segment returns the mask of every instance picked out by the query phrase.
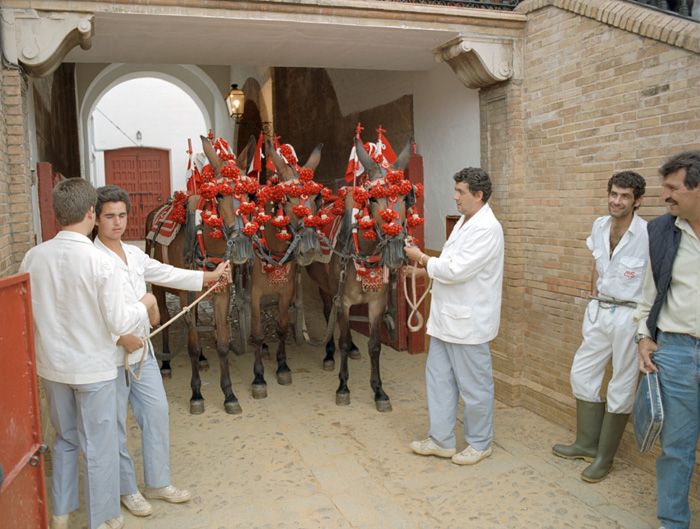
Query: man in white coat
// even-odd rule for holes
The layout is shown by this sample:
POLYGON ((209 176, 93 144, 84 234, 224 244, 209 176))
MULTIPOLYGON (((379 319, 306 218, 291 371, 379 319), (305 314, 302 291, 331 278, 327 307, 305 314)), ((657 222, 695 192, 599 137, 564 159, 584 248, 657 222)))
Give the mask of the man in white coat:
POLYGON ((80 178, 72 178, 57 184, 52 193, 52 207, 62 229, 54 238, 31 249, 24 258, 19 270, 30 274, 37 370, 43 381, 49 403, 50 421, 56 432, 53 448, 53 468, 52 485, 53 513, 50 524, 51 529, 68 529, 70 513, 79 507, 78 454, 83 453, 83 481, 88 527, 92 529, 118 529, 124 526, 120 513, 118 479, 119 468, 117 434, 116 384, 117 372, 115 361, 116 349, 112 334, 126 334, 147 323, 150 310, 156 308, 156 298, 145 292, 126 303, 112 261, 94 247, 87 235, 92 232, 95 222, 96 191, 90 183, 80 178))
MULTIPOLYGON (((149 516, 153 511, 152 507, 138 490, 134 466, 126 445, 127 400, 131 404, 134 416, 142 431, 142 446, 145 488, 145 497, 176 503, 187 502, 191 493, 171 485, 169 453, 169 423, 167 398, 151 342, 147 341, 146 357, 140 370, 138 366, 144 353, 142 340, 149 335, 150 325, 144 322, 135 332, 119 337, 117 400, 121 502, 134 516, 149 516), (128 362, 139 378, 130 377, 129 386, 125 382, 125 350, 129 352, 128 362)), ((214 271, 208 272, 185 270, 161 263, 149 257, 136 246, 122 243, 121 239, 126 229, 131 204, 128 193, 117 186, 105 186, 98 189, 98 199, 96 208, 98 233, 93 245, 108 256, 113 264, 126 299, 130 301, 137 300, 147 292, 147 282, 178 289, 197 291, 202 290, 203 284, 213 282, 229 272, 229 261, 222 262, 214 271)))
POLYGON ((504 240, 502 228, 488 204, 492 189, 490 177, 483 169, 465 168, 454 175, 454 199, 462 217, 451 233, 439 257, 428 256, 415 246, 405 246, 405 252, 409 259, 425 267, 415 269, 416 276, 433 278, 430 313, 426 329, 431 338, 426 368, 426 383, 430 423, 429 438, 410 443, 411 450, 417 454, 451 458, 453 463, 460 465, 473 465, 492 454, 494 390, 489 342, 495 338, 499 330, 504 256, 504 240), (453 432, 460 395, 464 401, 464 432, 468 447, 456 454, 456 440, 453 432))

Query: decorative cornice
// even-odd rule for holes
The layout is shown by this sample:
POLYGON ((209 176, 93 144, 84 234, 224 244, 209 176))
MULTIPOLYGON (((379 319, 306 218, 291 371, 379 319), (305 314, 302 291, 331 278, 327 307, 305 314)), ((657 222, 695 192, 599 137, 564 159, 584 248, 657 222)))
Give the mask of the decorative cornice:
POLYGON ((94 32, 93 15, 85 13, 47 12, 37 11, 33 9, 13 9, 3 8, 1 12, 2 18, 2 46, 4 55, 10 62, 20 64, 29 75, 36 77, 43 77, 51 74, 57 69, 69 51, 78 45, 83 49, 89 49, 94 32))
POLYGON ((700 23, 677 15, 646 7, 635 3, 618 0, 525 0, 516 7, 515 12, 526 14, 551 6, 575 13, 611 26, 693 52, 700 53, 700 23))
POLYGON ((491 37, 462 35, 436 48, 433 52, 437 62, 446 62, 452 69, 463 84, 469 88, 477 89, 505 81, 515 76, 519 76, 519 63, 515 48, 515 40, 504 37, 491 37))

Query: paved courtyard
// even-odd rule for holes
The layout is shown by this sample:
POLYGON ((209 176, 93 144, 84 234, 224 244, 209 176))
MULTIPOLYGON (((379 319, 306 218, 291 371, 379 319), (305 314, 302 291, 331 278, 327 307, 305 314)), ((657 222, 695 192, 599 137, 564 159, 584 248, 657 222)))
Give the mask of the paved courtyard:
MULTIPOLYGON (((426 437, 428 420, 423 373, 426 355, 411 355, 385 347, 381 358, 384 387, 391 398, 394 411, 384 414, 376 412, 369 384, 369 361, 364 337, 355 338, 363 358, 350 361, 351 405, 344 407, 335 406, 336 373, 321 370, 322 349, 288 344, 289 364, 293 371, 292 386, 277 385, 274 360, 265 361, 268 397, 263 400, 252 399, 253 354, 231 358, 232 381, 244 412, 236 417, 225 414, 212 333, 206 333, 202 340, 212 368, 203 374, 204 415, 189 415, 189 359, 183 351, 173 361, 173 379, 164 381, 170 404, 173 484, 191 490, 194 500, 179 506, 153 500, 154 514, 138 519, 122 508, 126 529, 352 528, 359 529, 461 528, 478 529, 657 529, 654 474, 620 461, 607 479, 598 484, 586 484, 578 477, 586 463, 557 458, 551 454, 551 444, 573 438, 570 431, 526 410, 496 402, 494 454, 474 467, 458 467, 446 459, 413 455, 407 447, 412 440, 426 437)), ((129 442, 142 486, 141 455, 138 427, 130 417, 129 442)), ((87 527, 82 508, 71 527, 87 527)), ((465 448, 463 435, 458 431, 458 450, 465 448)), ((697 500, 693 502, 694 513, 700 512, 697 500)))

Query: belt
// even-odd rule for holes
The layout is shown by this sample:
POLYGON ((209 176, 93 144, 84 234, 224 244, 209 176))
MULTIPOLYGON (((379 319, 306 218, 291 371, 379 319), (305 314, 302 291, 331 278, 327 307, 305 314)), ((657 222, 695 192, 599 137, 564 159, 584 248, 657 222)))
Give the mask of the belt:
POLYGON ((607 298, 598 296, 594 296, 590 295, 589 299, 598 301, 600 305, 604 308, 611 307, 624 306, 629 307, 636 308, 637 302, 633 301, 623 300, 619 300, 615 298, 607 298))

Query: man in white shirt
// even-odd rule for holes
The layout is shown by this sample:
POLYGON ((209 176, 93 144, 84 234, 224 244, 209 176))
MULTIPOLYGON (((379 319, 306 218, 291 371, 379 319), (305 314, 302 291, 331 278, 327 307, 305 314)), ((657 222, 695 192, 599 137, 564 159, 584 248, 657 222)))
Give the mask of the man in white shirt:
POLYGON ((613 460, 632 409, 638 377, 635 336, 636 332, 632 317, 636 302, 640 296, 648 258, 648 242, 646 222, 635 213, 642 202, 645 189, 645 179, 631 170, 614 174, 608 181, 608 203, 609 215, 596 219, 586 243, 595 260, 592 272, 591 299, 587 307, 582 327, 583 341, 574 357, 570 376, 572 391, 577 400, 577 438, 571 446, 558 444, 553 447, 553 454, 570 459, 582 459, 592 463, 582 473, 582 479, 588 482, 598 482, 604 479, 612 468, 613 460), (613 374, 607 388, 607 404, 599 397, 606 366, 612 357, 613 374))
MULTIPOLYGON (((145 323, 130 335, 119 337, 117 364, 119 373, 117 389, 121 503, 135 516, 149 516, 153 511, 152 506, 138 490, 133 462, 127 449, 126 434, 127 401, 131 403, 134 416, 142 431, 142 446, 145 488, 145 497, 176 503, 187 502, 191 493, 171 485, 169 450, 169 423, 167 398, 151 342, 146 340, 147 351, 143 350, 143 342, 149 334, 150 326, 145 323), (129 386, 125 382, 125 352, 129 351, 128 364, 139 378, 129 377, 129 386), (146 354, 140 371, 137 366, 146 354)), ((121 239, 126 229, 131 204, 128 193, 117 186, 99 187, 96 210, 98 234, 93 244, 112 260, 126 299, 133 301, 148 292, 146 282, 177 289, 197 291, 202 290, 204 284, 214 282, 229 271, 229 261, 221 263, 214 271, 206 272, 176 268, 152 259, 136 246, 122 243, 121 239)))
POLYGON ((95 248, 87 236, 94 227, 97 196, 94 186, 79 177, 60 182, 52 192, 52 207, 62 229, 54 238, 29 250, 22 261, 20 273, 28 272, 30 277, 38 376, 42 377, 49 403, 50 421, 56 432, 53 448, 52 505, 51 529, 67 529, 70 513, 79 507, 78 474, 79 451, 83 452, 85 502, 89 529, 117 529, 123 526, 119 503, 116 389, 116 347, 112 336, 130 333, 147 322, 149 309, 157 309, 155 298, 149 293, 126 304, 112 261, 95 248))
POLYGON ((698 384, 700 341, 700 150, 682 152, 668 160, 660 169, 663 187, 661 198, 669 207, 669 213, 648 222, 650 265, 644 283, 641 297, 634 315, 637 326, 639 369, 644 373, 657 372, 663 405, 664 419, 660 435, 662 452, 656 462, 657 478, 657 517, 662 523, 661 529, 689 529, 691 517, 688 498, 700 430, 700 388, 698 384))
POLYGON ((415 246, 405 246, 405 252, 409 259, 426 267, 415 271, 417 277, 429 277, 433 279, 430 313, 426 329, 431 338, 426 368, 426 384, 430 421, 429 438, 412 442, 409 447, 417 454, 451 458, 453 463, 460 465, 473 465, 492 454, 494 390, 489 342, 495 338, 499 330, 504 258, 504 240, 502 228, 487 203, 491 195, 492 187, 489 175, 480 168, 466 168, 454 175, 454 199, 462 218, 453 229, 439 257, 430 257, 415 246), (456 454, 456 440, 453 432, 460 395, 464 401, 464 434, 469 446, 463 451, 456 454))

